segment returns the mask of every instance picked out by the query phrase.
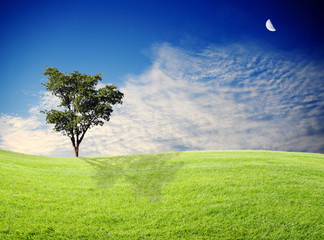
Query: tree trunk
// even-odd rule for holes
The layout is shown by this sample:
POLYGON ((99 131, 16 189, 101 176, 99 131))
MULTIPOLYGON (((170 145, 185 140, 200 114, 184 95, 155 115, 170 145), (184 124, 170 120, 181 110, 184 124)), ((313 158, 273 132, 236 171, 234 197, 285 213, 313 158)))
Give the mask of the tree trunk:
POLYGON ((79 146, 75 146, 77 147, 74 147, 75 157, 78 157, 79 155, 79 146))

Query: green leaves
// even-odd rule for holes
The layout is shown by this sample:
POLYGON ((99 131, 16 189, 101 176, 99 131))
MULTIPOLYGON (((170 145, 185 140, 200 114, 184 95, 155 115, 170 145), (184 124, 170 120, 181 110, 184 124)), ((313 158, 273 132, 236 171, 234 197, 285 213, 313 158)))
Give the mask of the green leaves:
POLYGON ((46 110, 41 112, 46 113, 46 122, 49 124, 54 124, 54 130, 62 133, 70 137, 73 145, 78 147, 88 129, 89 129, 93 126, 99 125, 103 126, 104 121, 110 121, 110 116, 113 111, 112 105, 118 104, 122 104, 122 99, 124 94, 119 91, 115 85, 106 85, 102 88, 96 89, 98 82, 102 80, 101 74, 91 75, 82 74, 77 71, 74 71, 69 74, 60 72, 55 68, 46 66, 46 69, 43 75, 48 76, 48 82, 42 84, 54 95, 60 98, 61 102, 59 106, 64 109, 63 111, 55 110, 46 110))
POLYGON ((77 131, 77 123, 76 118, 71 111, 65 111, 53 110, 53 109, 49 111, 44 111, 46 114, 46 123, 51 124, 55 124, 54 126, 54 130, 57 131, 63 131, 64 136, 65 135, 70 135, 68 134, 72 131, 71 130, 77 131))

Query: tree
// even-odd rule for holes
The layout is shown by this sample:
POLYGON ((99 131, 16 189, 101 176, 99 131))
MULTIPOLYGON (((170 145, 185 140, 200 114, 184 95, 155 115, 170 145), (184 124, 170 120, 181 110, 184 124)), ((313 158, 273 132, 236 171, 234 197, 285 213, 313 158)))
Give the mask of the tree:
POLYGON ((75 155, 77 158, 79 155, 79 147, 86 133, 91 127, 104 124, 104 121, 109 121, 111 113, 113 112, 112 105, 118 104, 122 104, 123 93, 119 91, 115 85, 106 85, 98 90, 97 83, 102 80, 101 74, 91 76, 91 75, 82 74, 77 71, 69 74, 60 72, 55 68, 46 66, 46 71, 42 74, 48 77, 48 82, 42 83, 46 88, 49 91, 60 99, 59 110, 54 109, 42 111, 41 112, 46 114, 46 124, 54 124, 54 130, 62 133, 70 138, 74 149, 75 155))

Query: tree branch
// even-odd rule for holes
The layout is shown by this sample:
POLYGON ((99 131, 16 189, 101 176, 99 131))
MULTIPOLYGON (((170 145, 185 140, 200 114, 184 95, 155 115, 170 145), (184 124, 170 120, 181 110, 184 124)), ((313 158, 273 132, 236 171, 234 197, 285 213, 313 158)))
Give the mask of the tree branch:
POLYGON ((69 131, 71 132, 71 137, 70 138, 72 142, 73 147, 76 147, 74 134, 73 131, 74 130, 69 131))
POLYGON ((95 116, 92 120, 90 120, 88 124, 83 128, 83 132, 80 139, 79 138, 78 143, 79 145, 82 141, 85 135, 85 134, 91 125, 92 123, 96 118, 95 116))

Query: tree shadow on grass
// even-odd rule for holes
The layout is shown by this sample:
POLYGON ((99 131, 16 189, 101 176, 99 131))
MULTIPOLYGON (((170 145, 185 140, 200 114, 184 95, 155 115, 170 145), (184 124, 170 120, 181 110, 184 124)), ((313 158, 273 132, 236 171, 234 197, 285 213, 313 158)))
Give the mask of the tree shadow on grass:
POLYGON ((96 181, 99 188, 106 188, 113 187, 116 183, 123 182, 129 183, 132 185, 134 194, 138 196, 146 196, 153 200, 160 199, 164 186, 172 182, 177 172, 184 166, 184 162, 177 162, 167 163, 168 161, 177 157, 182 153, 161 153, 159 154, 148 154, 128 156, 123 156, 104 158, 83 158, 81 159, 93 166, 96 171, 93 177, 96 181))

